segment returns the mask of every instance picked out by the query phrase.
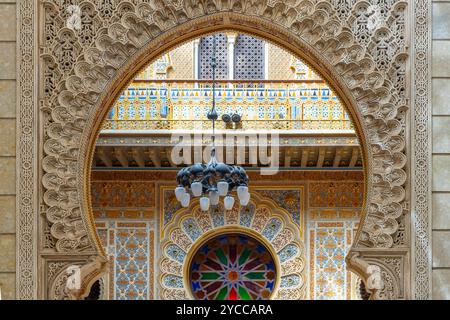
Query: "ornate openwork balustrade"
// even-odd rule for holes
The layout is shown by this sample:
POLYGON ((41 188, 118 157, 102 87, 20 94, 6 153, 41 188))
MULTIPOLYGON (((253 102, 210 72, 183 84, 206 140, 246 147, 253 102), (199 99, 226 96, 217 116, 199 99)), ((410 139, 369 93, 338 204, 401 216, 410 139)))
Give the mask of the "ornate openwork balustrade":
MULTIPOLYGON (((344 107, 325 82, 321 81, 302 80, 300 81, 260 81, 256 82, 240 81, 219 81, 216 85, 216 104, 219 115, 226 114, 241 114, 242 120, 238 127, 219 121, 217 125, 219 129, 226 129, 237 128, 245 130, 353 130, 350 119, 344 107)), ((210 129, 211 124, 205 117, 211 107, 212 91, 211 81, 178 81, 174 80, 164 81, 138 81, 134 82, 125 90, 111 110, 102 129, 119 130, 189 130, 210 129)))

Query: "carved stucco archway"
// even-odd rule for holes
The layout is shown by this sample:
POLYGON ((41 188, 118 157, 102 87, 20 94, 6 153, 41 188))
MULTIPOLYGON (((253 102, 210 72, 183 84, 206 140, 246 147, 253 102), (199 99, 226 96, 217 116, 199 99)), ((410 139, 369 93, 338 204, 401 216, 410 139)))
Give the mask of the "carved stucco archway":
POLYGON ((349 108, 358 130, 365 153, 367 199, 361 227, 347 260, 351 268, 367 281, 378 275, 370 272, 370 265, 378 265, 383 282, 368 287, 374 291, 374 298, 408 298, 410 294, 406 285, 410 267, 408 203, 405 197, 408 177, 405 168, 407 162, 406 115, 407 109, 405 18, 406 2, 400 1, 385 10, 385 23, 371 31, 359 27, 370 5, 365 1, 356 1, 352 7, 346 8, 354 18, 352 30, 344 24, 339 10, 327 1, 292 0, 288 1, 260 0, 200 1, 135 1, 98 5, 82 2, 81 9, 89 19, 89 28, 74 31, 64 27, 64 12, 52 1, 44 1, 45 15, 41 29, 42 49, 40 74, 42 83, 41 100, 43 190, 38 199, 42 199, 39 260, 44 267, 40 276, 44 287, 40 294, 44 297, 80 297, 88 293, 51 292, 57 282, 62 282, 61 270, 71 264, 83 265, 84 283, 92 283, 105 265, 101 248, 89 212, 89 167, 96 135, 109 106, 123 87, 145 63, 179 42, 208 32, 230 29, 251 33, 268 39, 290 50, 310 64, 322 74, 349 108))

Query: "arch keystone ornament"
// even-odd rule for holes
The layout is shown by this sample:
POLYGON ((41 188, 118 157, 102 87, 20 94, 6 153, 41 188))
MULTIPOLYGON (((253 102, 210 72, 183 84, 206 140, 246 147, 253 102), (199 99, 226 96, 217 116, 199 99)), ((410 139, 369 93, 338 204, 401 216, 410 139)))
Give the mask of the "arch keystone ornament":
MULTIPOLYGON (((350 253, 380 267, 383 284, 391 284, 390 294, 373 296, 382 298, 399 299, 414 297, 409 283, 418 279, 414 291, 415 297, 429 298, 429 263, 426 253, 430 243, 421 234, 428 232, 429 202, 429 161, 413 162, 420 182, 413 185, 407 166, 413 156, 420 158, 427 154, 428 107, 429 78, 429 5, 426 0, 381 2, 377 1, 265 0, 195 1, 187 0, 73 1, 21 0, 18 4, 19 15, 18 80, 18 210, 18 298, 63 298, 54 285, 60 277, 47 278, 50 269, 36 271, 38 265, 47 268, 56 263, 70 263, 87 264, 91 256, 105 257, 94 227, 89 195, 89 170, 96 137, 107 111, 123 88, 141 68, 167 50, 199 35, 226 30, 245 32, 261 37, 280 45, 308 63, 323 76, 349 109, 364 150, 364 164, 366 171, 366 202, 360 228, 350 253), (68 5, 78 5, 81 13, 81 28, 67 29, 68 5), (411 211, 416 213, 414 229, 420 231, 414 240, 419 252, 416 258, 411 252, 412 240, 410 229, 411 211), (409 145, 410 116, 411 106, 414 123, 425 129, 413 134, 414 148, 409 145), (380 24, 375 24, 368 17, 374 9, 372 5, 378 6, 380 24), (409 88, 409 78, 419 89, 420 95, 409 88), (408 60, 411 50, 417 55, 410 68, 408 60), (37 290, 37 278, 41 279, 44 289, 37 290), (411 204, 415 194, 424 195, 411 204), (35 234, 39 235, 37 241, 29 241, 35 234), (418 275, 411 280, 411 271, 418 275), (411 263, 421 267, 411 269, 411 263)), ((352 259, 347 259, 350 268, 357 269, 352 259)))

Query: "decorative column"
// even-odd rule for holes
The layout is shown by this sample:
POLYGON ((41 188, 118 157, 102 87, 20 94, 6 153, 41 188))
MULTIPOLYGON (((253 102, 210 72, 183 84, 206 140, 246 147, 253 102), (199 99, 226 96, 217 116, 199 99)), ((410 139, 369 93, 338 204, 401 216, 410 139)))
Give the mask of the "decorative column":
POLYGON ((234 80, 234 63, 235 49, 235 45, 238 34, 234 33, 227 33, 226 36, 227 36, 228 52, 228 79, 230 80, 234 80))
POLYGON ((264 79, 267 80, 269 79, 269 43, 266 41, 264 41, 264 79))
POLYGON ((194 40, 194 79, 197 80, 199 79, 199 63, 200 65, 199 58, 199 48, 200 40, 199 38, 194 40))

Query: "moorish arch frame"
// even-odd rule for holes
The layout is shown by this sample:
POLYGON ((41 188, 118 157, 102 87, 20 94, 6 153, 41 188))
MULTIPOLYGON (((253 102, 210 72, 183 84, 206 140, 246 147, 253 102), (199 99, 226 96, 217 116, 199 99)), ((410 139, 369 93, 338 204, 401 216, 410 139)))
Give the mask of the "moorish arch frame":
MULTIPOLYGON (((426 157, 430 154, 428 97, 430 84, 427 72, 429 68, 429 24, 430 6, 425 1, 417 0, 409 5, 401 0, 386 10, 391 15, 369 35, 369 46, 362 46, 361 29, 347 27, 339 17, 339 11, 327 1, 232 0, 228 1, 162 1, 149 3, 145 0, 123 1, 100 5, 78 1, 82 9, 92 14, 89 27, 79 32, 65 28, 60 11, 65 2, 21 0, 19 4, 18 85, 18 138, 17 297, 23 299, 38 298, 82 298, 106 265, 89 213, 88 169, 94 135, 100 124, 95 122, 105 113, 106 93, 116 85, 113 97, 139 68, 135 64, 140 55, 151 50, 156 56, 168 43, 175 30, 191 35, 231 28, 263 36, 291 50, 319 71, 345 101, 357 125, 362 145, 367 146, 365 156, 367 199, 362 225, 346 262, 371 286, 374 299, 430 298, 429 223, 429 162, 426 157), (64 288, 67 277, 66 267, 73 264, 81 266, 82 285, 80 290, 68 292, 64 288), (411 124, 421 127, 413 137, 414 148, 408 141, 411 124), (408 56, 414 56, 414 72, 409 72, 408 56), (385 55, 386 43, 395 51, 396 55, 385 55), (414 166, 416 179, 412 180, 408 165, 414 166), (105 22, 100 19, 100 11, 109 13, 105 22), (410 90, 411 82, 418 88, 417 92, 410 90), (381 275, 381 283, 371 280, 381 275), (416 225, 411 226, 411 211, 416 225), (407 51, 412 41, 412 52, 407 51), (410 249, 415 246, 415 256, 410 249)), ((355 0, 353 7, 346 8, 356 16, 370 6, 368 2, 355 0)))

